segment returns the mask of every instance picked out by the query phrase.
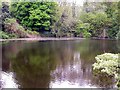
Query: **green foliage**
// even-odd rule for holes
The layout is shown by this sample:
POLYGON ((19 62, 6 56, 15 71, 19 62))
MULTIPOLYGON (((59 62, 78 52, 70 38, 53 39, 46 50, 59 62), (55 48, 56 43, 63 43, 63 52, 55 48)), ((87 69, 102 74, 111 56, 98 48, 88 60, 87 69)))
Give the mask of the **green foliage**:
MULTIPOLYGON (((118 33, 120 25, 119 20, 120 22, 120 7, 119 9, 120 3, 116 2, 112 2, 96 3, 85 3, 83 7, 83 10, 80 15, 78 16, 76 17, 77 14, 75 13, 79 13, 79 10, 75 11, 78 7, 73 2, 71 6, 65 1, 57 4, 56 2, 48 2, 44 0, 43 0, 39 2, 12 2, 10 7, 11 15, 17 19, 17 23, 21 24, 20 28, 18 24, 17 29, 23 32, 24 32, 23 35, 17 37, 24 37, 26 36, 26 32, 23 31, 27 30, 31 30, 30 31, 31 35, 32 33, 31 31, 36 31, 48 36, 63 37, 69 37, 78 36, 87 38, 92 37, 105 38, 103 37, 115 38, 117 37, 118 38, 119 33, 118 33), (80 16, 79 20, 78 18, 80 16), (78 21, 80 20, 81 22, 78 21)), ((3 19, 3 23, 4 25, 4 20, 6 24, 7 22, 8 27, 10 27, 10 23, 15 22, 14 20, 8 21, 10 20, 5 21, 7 19, 6 18, 10 17, 9 6, 8 7, 7 3, 3 3, 3 12, 4 12, 2 16, 4 17, 3 19)))
POLYGON ((95 13, 89 12, 90 13, 83 12, 80 17, 80 20, 84 23, 88 23, 89 25, 88 31, 89 29, 91 31, 91 35, 94 36, 98 36, 102 34, 103 30, 107 25, 106 25, 109 21, 106 14, 103 12, 93 12, 95 13))
POLYGON ((69 37, 73 36, 75 31, 75 27, 77 23, 77 18, 76 20, 75 13, 74 14, 75 10, 73 10, 74 6, 74 5, 71 6, 65 2, 62 2, 60 6, 58 8, 59 11, 57 21, 55 24, 55 25, 54 29, 52 33, 57 37, 69 37))
POLYGON ((6 24, 10 24, 8 25, 16 23, 16 19, 14 18, 6 18, 4 23, 6 24))
POLYGON ((0 39, 8 39, 12 38, 16 38, 18 37, 14 34, 10 34, 6 32, 0 31, 0 39))
POLYGON ((9 37, 10 36, 6 33, 2 31, 0 31, 0 39, 8 39, 9 37))
POLYGON ((39 33, 35 31, 26 30, 28 31, 26 31, 28 34, 39 35, 39 33))
POLYGON ((120 41, 120 30, 117 35, 117 39, 119 39, 120 41))
POLYGON ((107 2, 109 3, 104 3, 105 7, 106 5, 106 10, 105 11, 107 15, 108 18, 111 19, 111 22, 109 27, 107 28, 109 29, 108 32, 107 32, 109 37, 111 38, 115 38, 119 30, 119 19, 120 21, 119 14, 119 7, 120 3, 116 2, 107 2))
POLYGON ((111 76, 114 76, 117 81, 117 85, 120 81, 120 80, 119 76, 120 78, 119 73, 119 63, 120 65, 119 61, 119 57, 120 59, 119 54, 105 53, 106 54, 98 55, 94 58, 97 60, 96 63, 93 64, 93 70, 98 70, 98 73, 100 71, 102 73, 106 73, 111 76))
POLYGON ((10 39, 11 38, 21 38, 30 37, 34 37, 39 36, 39 33, 35 32, 36 31, 25 30, 25 28, 19 24, 18 23, 15 18, 6 18, 4 22, 4 32, 8 33, 10 39))
POLYGON ((90 30, 92 37, 103 37, 114 38, 114 40, 116 36, 119 30, 120 23, 119 25, 120 19, 120 13, 119 15, 120 10, 119 5, 120 7, 120 2, 110 2, 96 3, 92 2, 94 3, 85 3, 83 7, 83 11, 85 12, 81 12, 80 19, 83 23, 89 23, 90 25, 90 30))
POLYGON ((17 23, 15 18, 6 18, 4 24, 5 22, 5 27, 4 25, 5 29, 4 31, 10 34, 13 34, 10 36, 17 36, 18 38, 21 37, 26 37, 26 34, 28 33, 26 33, 24 28, 20 25, 17 23))
POLYGON ((0 0, 0 10, 2 7, 2 1, 0 0))
POLYGON ((12 15, 18 19, 21 24, 25 27, 30 28, 28 29, 39 31, 39 32, 42 31, 42 32, 46 30, 50 30, 56 20, 56 17, 55 17, 57 10, 57 4, 54 2, 47 2, 43 1, 41 2, 16 2, 12 3, 11 8, 12 15))
POLYGON ((83 23, 81 22, 77 24, 76 29, 78 31, 76 31, 78 35, 81 34, 83 34, 81 35, 85 38, 89 38, 91 35, 90 31, 89 33, 90 25, 89 23, 83 23))
POLYGON ((1 5, 1 9, 2 13, 1 11, 1 15, 0 19, 1 17, 3 22, 5 19, 6 18, 12 17, 10 16, 9 7, 9 3, 7 2, 2 2, 1 5))

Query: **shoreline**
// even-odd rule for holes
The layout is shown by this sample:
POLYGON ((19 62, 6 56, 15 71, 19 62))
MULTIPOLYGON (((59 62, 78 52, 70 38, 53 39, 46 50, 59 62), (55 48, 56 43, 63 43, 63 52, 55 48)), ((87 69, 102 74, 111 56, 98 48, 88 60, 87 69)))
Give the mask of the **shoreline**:
POLYGON ((85 38, 74 38, 76 37, 72 38, 57 38, 47 37, 43 37, 41 38, 22 38, 8 39, 0 39, 0 41, 40 41, 53 40, 78 40, 87 39, 85 38))
POLYGON ((66 37, 59 38, 51 37, 40 37, 38 38, 20 38, 6 39, 0 39, 0 42, 5 41, 47 41, 60 40, 81 40, 86 39, 99 40, 115 40, 117 39, 113 39, 99 38, 87 38, 73 37, 68 38, 66 37))

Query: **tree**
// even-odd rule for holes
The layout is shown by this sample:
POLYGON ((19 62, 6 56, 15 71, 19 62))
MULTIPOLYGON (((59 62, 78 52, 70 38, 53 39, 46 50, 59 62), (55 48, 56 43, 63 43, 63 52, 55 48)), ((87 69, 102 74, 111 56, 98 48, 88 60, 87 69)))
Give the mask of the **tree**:
POLYGON ((47 2, 43 1, 41 2, 16 2, 12 3, 11 8, 11 12, 14 17, 18 19, 18 22, 24 26, 26 28, 28 28, 34 31, 34 30, 40 32, 49 31, 51 30, 53 25, 54 25, 54 23, 56 20, 57 4, 56 2, 47 2))
POLYGON ((118 20, 118 24, 119 32, 117 34, 117 39, 120 39, 120 0, 118 3, 118 18, 117 16, 118 20))
POLYGON ((91 24, 87 23, 79 22, 76 27, 76 31, 77 35, 78 36, 86 38, 89 38, 91 35, 90 31, 89 33, 90 25, 91 24))
POLYGON ((92 13, 94 12, 88 12, 90 13, 83 12, 80 17, 80 20, 84 23, 89 23, 90 24, 88 32, 89 31, 91 33, 92 37, 104 37, 100 35, 102 34, 104 29, 106 28, 104 27, 107 27, 108 22, 109 24, 109 19, 108 19, 106 14, 103 12, 96 12, 92 13))
POLYGON ((1 22, 0 21, 0 26, 2 26, 2 31, 4 31, 4 26, 5 22, 4 24, 6 18, 10 18, 11 16, 10 17, 9 7, 9 3, 7 2, 2 2, 1 7, 2 7, 1 10, 2 11, 0 16, 1 22))
POLYGON ((65 1, 63 2, 61 2, 59 6, 60 13, 59 18, 55 25, 56 26, 54 32, 56 37, 69 37, 74 36, 75 29, 76 23, 77 25, 76 11, 75 12, 76 8, 75 10, 76 6, 74 2, 73 3, 73 4, 68 3, 65 1))
POLYGON ((89 23, 90 25, 90 31, 92 35, 92 37, 101 37, 105 38, 106 37, 111 38, 115 38, 119 30, 119 25, 120 27, 119 22, 120 18, 119 17, 119 11, 118 6, 119 8, 119 3, 117 2, 100 2, 102 3, 90 2, 91 3, 86 2, 83 7, 83 11, 80 17, 80 20, 84 23, 89 23))
POLYGON ((111 24, 108 28, 108 32, 107 32, 109 37, 111 38, 115 38, 119 30, 119 19, 120 21, 119 14, 119 3, 117 2, 107 2, 103 3, 106 7, 105 13, 106 12, 108 18, 111 19, 111 24))

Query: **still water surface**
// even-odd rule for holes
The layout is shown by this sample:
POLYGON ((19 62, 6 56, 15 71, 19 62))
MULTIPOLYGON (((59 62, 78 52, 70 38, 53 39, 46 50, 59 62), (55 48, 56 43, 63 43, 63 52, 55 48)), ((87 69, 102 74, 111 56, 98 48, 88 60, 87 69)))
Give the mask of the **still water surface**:
POLYGON ((114 87, 114 83, 113 79, 109 78, 107 78, 103 75, 104 76, 95 77, 93 74, 92 65, 95 61, 95 56, 106 52, 109 53, 118 53, 120 49, 119 43, 118 41, 110 40, 73 40, 67 41, 63 40, 65 41, 18 41, 2 42, 2 53, 2 80, 1 78, 2 83, 2 87, 9 88, 15 87, 18 88, 83 88, 110 87, 114 87))

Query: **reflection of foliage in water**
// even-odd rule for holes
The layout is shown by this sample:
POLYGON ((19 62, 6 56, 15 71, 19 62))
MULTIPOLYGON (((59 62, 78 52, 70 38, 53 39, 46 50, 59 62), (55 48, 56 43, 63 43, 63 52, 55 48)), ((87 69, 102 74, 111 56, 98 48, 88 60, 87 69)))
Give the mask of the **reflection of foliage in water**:
POLYGON ((113 76, 108 76, 108 74, 104 73, 102 73, 96 70, 96 71, 93 72, 93 83, 95 83, 101 87, 112 88, 115 82, 113 76))
MULTIPOLYGON (((86 66, 85 64, 88 63, 92 63, 92 65, 95 61, 94 57, 99 54, 106 52, 112 52, 110 51, 114 52, 118 52, 120 51, 116 48, 118 47, 111 47, 118 44, 117 43, 116 41, 107 40, 109 41, 105 40, 99 40, 99 42, 96 42, 96 40, 88 41, 90 40, 84 40, 81 44, 77 45, 77 50, 78 50, 80 51, 81 59, 83 59, 84 63, 85 62, 84 66, 86 66), (90 52, 93 51, 92 53, 90 52)), ((96 72, 92 73, 94 74, 93 77, 93 82, 91 83, 95 84, 94 83, 102 87, 112 87, 114 83, 113 80, 114 80, 113 76, 109 76, 105 73, 104 73, 99 72, 98 74, 98 69, 96 74, 96 72)), ((97 64, 96 66, 98 66, 97 64)))
POLYGON ((49 49, 42 48, 42 46, 38 45, 37 44, 38 49, 36 51, 36 48, 32 47, 25 49, 19 52, 12 62, 13 70, 14 70, 16 74, 16 78, 19 82, 21 88, 31 87, 32 88, 41 87, 46 88, 44 87, 48 88, 49 86, 50 78, 50 74, 51 70, 54 70, 56 66, 55 62, 54 55, 53 53, 50 53, 49 49))
POLYGON ((118 40, 117 42, 117 46, 119 53, 120 51, 120 40, 118 40))
POLYGON ((0 45, 4 45, 8 43, 8 41, 0 41, 0 45))
MULTIPOLYGON (((118 69, 118 81, 117 85, 119 88, 119 90, 120 90, 120 69, 118 69)), ((118 68, 120 68, 120 52, 118 55, 118 68)))
POLYGON ((113 40, 91 40, 87 39, 82 41, 80 42, 82 43, 77 43, 76 46, 76 50, 80 52, 81 56, 81 58, 85 59, 86 60, 91 62, 91 60, 94 64, 95 60, 94 57, 97 55, 107 52, 109 52, 118 53, 120 49, 119 50, 117 46, 119 46, 120 44, 117 44, 119 43, 113 40))
MULTIPOLYGON (((94 85, 99 85, 99 83, 95 82, 92 81, 96 80, 101 79, 101 83, 105 85, 107 85, 107 80, 102 82, 103 77, 102 76, 96 77, 97 78, 93 80, 92 77, 91 68, 92 70, 91 64, 93 64, 95 62, 94 57, 98 54, 100 54, 104 52, 118 52, 116 45, 116 42, 112 41, 94 40, 85 40, 81 41, 77 40, 79 41, 43 41, 37 42, 25 41, 15 41, 5 45, 2 48, 4 52, 3 53, 4 64, 4 68, 6 67, 6 63, 9 61, 8 69, 5 71, 9 70, 14 71, 16 75, 16 79, 22 87, 30 87, 28 88, 34 87, 32 88, 39 87, 49 87, 49 82, 50 84, 51 80, 53 81, 56 79, 53 77, 49 75, 55 71, 53 71, 55 68, 59 71, 53 76, 58 76, 58 80, 60 77, 61 81, 62 79, 60 75, 62 75, 65 73, 67 73, 66 77, 64 75, 63 78, 65 78, 67 80, 66 78, 69 78, 70 81, 79 80, 80 77, 78 76, 78 80, 76 77, 77 77, 77 74, 73 73, 75 74, 71 77, 68 77, 71 75, 69 70, 67 69, 68 65, 71 67, 75 64, 73 60, 74 59, 74 55, 76 52, 80 55, 80 59, 78 59, 78 62, 81 62, 80 68, 81 68, 80 73, 81 71, 82 69, 84 78, 82 79, 87 78, 87 81, 91 81, 94 85), (10 66, 12 66, 11 69, 10 68, 10 66)), ((108 78, 107 77, 106 76, 104 80, 108 78)), ((111 80, 108 77, 110 83, 111 80)), ((79 73, 80 76, 82 75, 79 73)))
MULTIPOLYGON (((9 68, 8 62, 9 64, 11 61, 12 70, 10 71, 14 71, 16 75, 15 77, 18 82, 19 85, 20 83, 20 87, 30 87, 28 88, 35 87, 41 87, 46 88, 44 87, 49 87, 49 85, 50 79, 54 80, 54 77, 50 77, 51 71, 55 69, 57 64, 63 64, 63 68, 71 59, 73 55, 71 49, 72 48, 70 44, 62 42, 53 42, 55 41, 47 42, 34 42, 30 43, 22 41, 23 42, 12 42, 7 45, 3 47, 4 53, 3 52, 4 56, 3 66, 4 70, 6 67, 6 61, 7 63, 7 67, 9 68)), ((9 69, 5 70, 6 72, 9 69)))
POLYGON ((96 52, 97 54, 99 50, 97 49, 98 50, 94 50, 97 45, 98 44, 93 42, 92 44, 89 40, 90 39, 86 40, 85 40, 80 43, 81 44, 76 44, 76 50, 80 52, 81 58, 81 59, 91 63, 94 62, 94 57, 96 54, 96 52), (95 51, 91 53, 91 50, 93 50, 95 51), (92 46, 91 47, 91 45, 92 45, 92 46))

